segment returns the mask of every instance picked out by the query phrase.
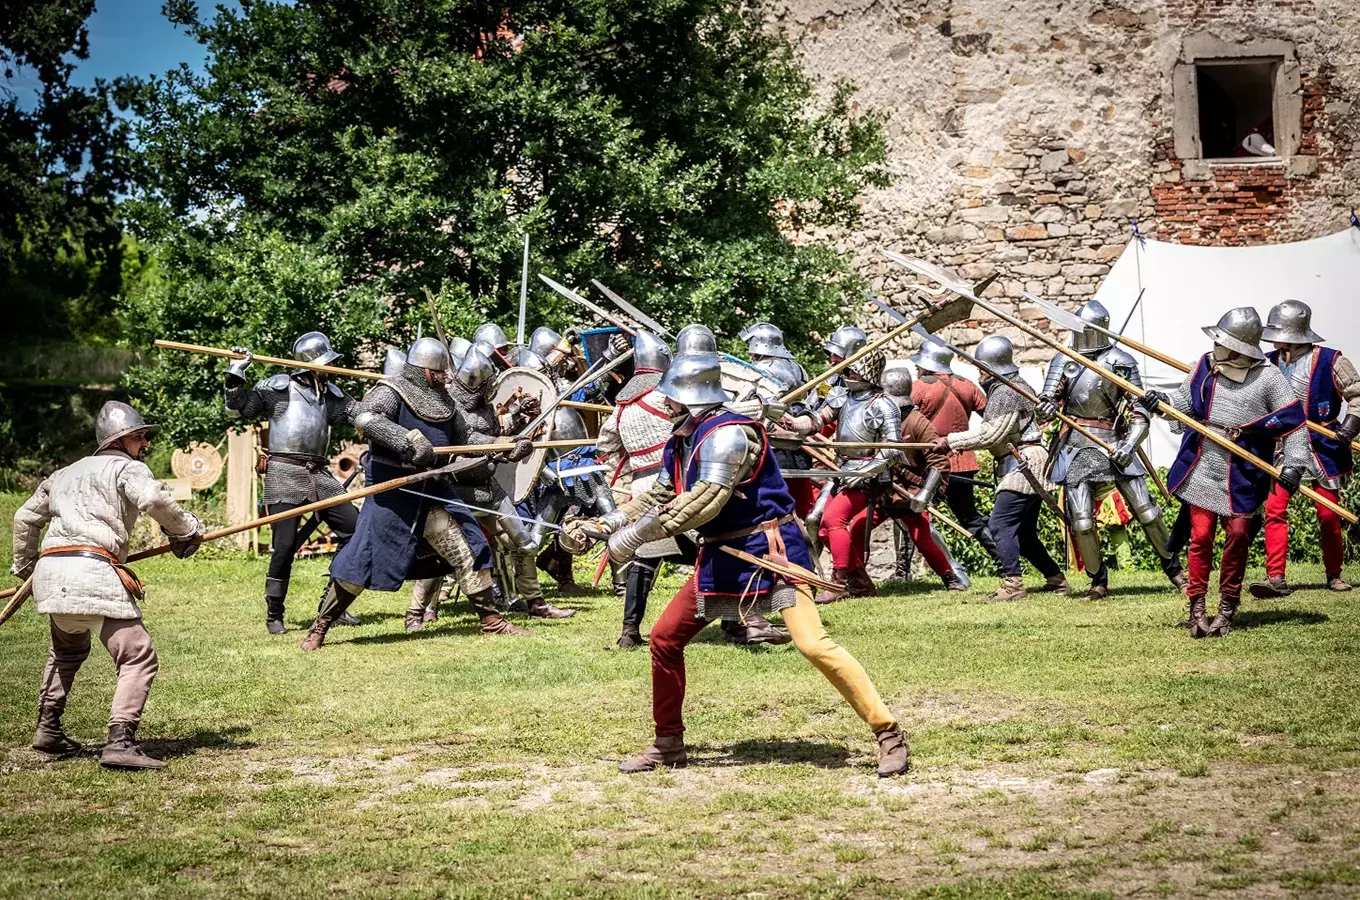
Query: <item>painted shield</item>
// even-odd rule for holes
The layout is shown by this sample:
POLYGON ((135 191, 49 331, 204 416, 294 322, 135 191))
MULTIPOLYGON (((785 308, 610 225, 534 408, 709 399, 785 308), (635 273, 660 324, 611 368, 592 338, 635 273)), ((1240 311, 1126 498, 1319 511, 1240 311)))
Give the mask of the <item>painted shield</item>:
MULTIPOLYGON (((546 409, 556 398, 556 390, 550 379, 542 373, 528 368, 514 367, 499 374, 494 378, 491 404, 499 414, 504 414, 515 400, 528 396, 538 398, 541 408, 546 409)), ((519 503, 526 499, 532 491, 544 466, 548 453, 547 449, 537 449, 526 458, 515 464, 502 463, 495 469, 495 478, 513 502, 519 503)), ((549 416, 532 437, 536 440, 552 439, 554 416, 549 416)), ((511 436, 503 436, 502 441, 509 441, 511 436)))

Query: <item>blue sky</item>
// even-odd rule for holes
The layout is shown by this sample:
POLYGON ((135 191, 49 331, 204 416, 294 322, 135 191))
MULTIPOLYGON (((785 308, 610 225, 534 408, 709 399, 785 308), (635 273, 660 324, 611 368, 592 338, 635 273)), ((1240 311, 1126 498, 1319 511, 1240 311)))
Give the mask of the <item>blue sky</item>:
MULTIPOLYGON (((206 61, 202 48, 183 31, 171 25, 161 12, 162 0, 98 0, 95 12, 88 22, 90 52, 88 59, 79 63, 73 79, 76 84, 89 85, 97 78, 109 79, 126 74, 141 76, 163 73, 184 61, 200 71, 206 61)), ((30 100, 37 83, 30 73, 21 72, 9 85, 26 105, 30 100)), ((205 19, 211 18, 218 3, 200 2, 201 16, 205 19)), ((222 5, 234 8, 237 3, 228 1, 222 5)))

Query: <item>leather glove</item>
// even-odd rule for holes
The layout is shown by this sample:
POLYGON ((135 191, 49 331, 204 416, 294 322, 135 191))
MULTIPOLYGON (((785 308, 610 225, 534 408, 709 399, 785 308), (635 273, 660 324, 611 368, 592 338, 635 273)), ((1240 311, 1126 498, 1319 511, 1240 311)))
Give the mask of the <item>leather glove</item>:
POLYGON ((628 337, 621 332, 617 332, 611 337, 603 355, 605 359, 612 360, 627 352, 632 347, 628 337))
POLYGON ((559 546, 564 550, 573 555, 582 555, 590 548, 591 540, 585 533, 586 529, 595 530, 600 530, 591 519, 580 517, 575 517, 567 520, 563 531, 559 533, 558 540, 559 546))
POLYGON ((1137 449, 1133 443, 1129 442, 1125 442, 1116 446, 1110 456, 1110 460, 1117 469, 1125 469, 1130 465, 1136 455, 1137 449))
POLYGON ((938 452, 942 452, 946 453, 951 452, 951 447, 947 437, 942 436, 936 439, 933 446, 933 449, 938 452))
POLYGON ((526 438, 516 440, 514 449, 507 454, 507 459, 511 462, 518 462, 528 457, 534 450, 533 442, 526 438))
POLYGON ((1351 412, 1337 427, 1335 430, 1338 440, 1343 444, 1352 442, 1360 432, 1360 415, 1351 412))
POLYGON ((245 347, 231 347, 232 352, 245 354, 243 359, 235 360, 229 365, 225 373, 224 378, 227 387, 234 388, 243 386, 246 382, 245 372, 253 360, 253 354, 245 347))
POLYGON ((1159 415, 1158 406, 1161 403, 1169 403, 1169 396, 1163 392, 1155 390, 1147 390, 1144 395, 1136 400, 1136 405, 1150 415, 1159 415))
POLYGON ((1288 494, 1292 496, 1298 491, 1302 484, 1304 473, 1299 467, 1287 466, 1280 470, 1277 480, 1278 484, 1285 489, 1288 494))
POLYGON ((180 559, 186 559, 192 556, 199 548, 202 536, 206 533, 202 523, 198 523, 194 531, 187 535, 178 538, 170 535, 163 527, 162 532, 169 540, 172 554, 180 559))
POLYGON ((517 411, 527 422, 538 416, 542 408, 539 398, 531 396, 521 398, 519 402, 517 411))
POLYGON ((412 429, 406 433, 409 444, 406 454, 412 464, 418 467, 424 467, 430 465, 435 459, 434 446, 420 430, 412 429))
POLYGON ((1040 396, 1035 412, 1038 419, 1042 422, 1048 422, 1053 420, 1057 416, 1058 408, 1056 400, 1051 395, 1045 394, 1040 396))

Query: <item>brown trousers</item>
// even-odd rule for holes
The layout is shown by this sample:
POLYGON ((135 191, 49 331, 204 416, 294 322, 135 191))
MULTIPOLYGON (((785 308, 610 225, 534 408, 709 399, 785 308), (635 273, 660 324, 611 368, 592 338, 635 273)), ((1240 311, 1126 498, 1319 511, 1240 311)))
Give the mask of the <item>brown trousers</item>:
POLYGON ((117 681, 111 708, 110 724, 139 724, 152 682, 158 671, 158 658, 150 636, 140 619, 115 619, 98 616, 53 614, 50 618, 51 646, 39 693, 39 708, 63 711, 76 674, 88 656, 91 648, 91 633, 95 632, 114 661, 117 681))

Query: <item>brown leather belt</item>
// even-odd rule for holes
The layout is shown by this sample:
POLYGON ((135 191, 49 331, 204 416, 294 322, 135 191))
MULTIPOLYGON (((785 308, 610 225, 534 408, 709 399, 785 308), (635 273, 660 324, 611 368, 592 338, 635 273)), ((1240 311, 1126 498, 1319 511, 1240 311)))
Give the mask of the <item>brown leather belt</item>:
POLYGON ((766 530, 770 527, 777 528, 796 520, 793 513, 780 518, 766 521, 746 528, 714 535, 701 536, 699 543, 704 544, 720 542, 737 538, 744 537, 766 530))
POLYGON ((1114 423, 1107 420, 1092 419, 1077 417, 1070 417, 1073 421, 1082 426, 1088 428, 1098 428, 1106 430, 1114 430, 1114 423))
POLYGON ((46 549, 41 552, 40 557, 59 557, 92 559, 108 563, 113 568, 125 587, 135 600, 141 601, 144 596, 144 586, 135 573, 124 563, 111 553, 102 547, 91 545, 71 545, 46 549))

